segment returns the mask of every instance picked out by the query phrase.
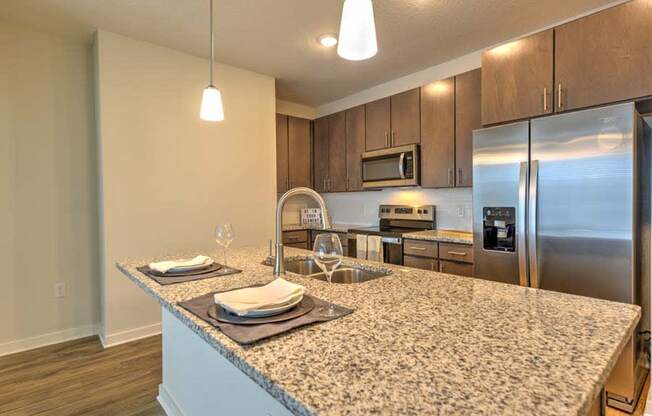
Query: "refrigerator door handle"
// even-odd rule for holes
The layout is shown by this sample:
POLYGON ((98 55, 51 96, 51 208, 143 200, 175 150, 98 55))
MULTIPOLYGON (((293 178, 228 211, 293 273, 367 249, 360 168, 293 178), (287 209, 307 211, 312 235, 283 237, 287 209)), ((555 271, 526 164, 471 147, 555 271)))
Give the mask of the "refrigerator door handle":
POLYGON ((528 178, 528 161, 520 162, 518 200, 516 224, 518 261, 519 275, 519 284, 522 286, 529 286, 526 241, 526 213, 528 178))
POLYGON ((538 179, 539 160, 532 160, 530 164, 528 212, 527 216, 528 226, 528 242, 529 264, 530 286, 533 288, 539 288, 540 284, 538 272, 537 249, 537 205, 538 179))

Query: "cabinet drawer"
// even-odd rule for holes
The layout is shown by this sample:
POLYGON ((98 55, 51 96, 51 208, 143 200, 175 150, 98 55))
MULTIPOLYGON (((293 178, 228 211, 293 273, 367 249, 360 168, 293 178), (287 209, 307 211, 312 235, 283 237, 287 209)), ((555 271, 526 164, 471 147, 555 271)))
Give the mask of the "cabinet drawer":
POLYGON ((468 245, 454 244, 444 243, 440 243, 439 251, 439 255, 440 259, 445 260, 451 260, 459 262, 469 263, 473 263, 473 247, 468 245))
POLYGON ((443 273, 472 277, 473 275, 473 265, 468 263, 463 263, 455 262, 444 260, 439 260, 439 271, 443 273))
POLYGON ((285 244, 284 242, 284 246, 288 247, 304 249, 308 250, 308 243, 306 240, 305 242, 295 243, 289 243, 285 244))
POLYGON ((283 244, 297 243, 301 243, 303 242, 307 243, 308 239, 308 230, 299 230, 297 231, 287 231, 283 232, 283 244))
POLYGON ((438 269, 438 260, 429 258, 417 257, 410 256, 406 254, 403 258, 404 267, 405 266, 424 270, 437 271, 438 269))
POLYGON ((415 240, 404 240, 404 254, 411 255, 434 258, 438 258, 438 243, 434 242, 415 240))

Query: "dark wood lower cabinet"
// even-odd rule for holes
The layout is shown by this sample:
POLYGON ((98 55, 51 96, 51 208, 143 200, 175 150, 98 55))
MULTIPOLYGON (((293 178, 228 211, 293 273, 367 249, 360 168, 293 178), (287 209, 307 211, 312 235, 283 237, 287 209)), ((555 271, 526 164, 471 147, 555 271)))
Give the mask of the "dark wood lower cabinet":
POLYGON ((439 259, 439 272, 463 276, 467 276, 471 277, 473 274, 473 264, 449 261, 439 259))
POLYGON ((439 270, 438 261, 437 259, 426 258, 424 257, 419 257, 408 255, 404 255, 403 260, 404 266, 411 267, 424 270, 437 271, 439 270))

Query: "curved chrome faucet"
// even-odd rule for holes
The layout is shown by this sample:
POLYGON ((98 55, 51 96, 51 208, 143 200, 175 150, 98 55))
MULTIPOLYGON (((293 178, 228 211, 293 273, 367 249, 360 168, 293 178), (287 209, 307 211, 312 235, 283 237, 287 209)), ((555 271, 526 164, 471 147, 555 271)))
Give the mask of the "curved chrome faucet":
POLYGON ((284 260, 284 251, 282 241, 282 216, 284 207, 287 200, 291 197, 297 195, 304 195, 312 197, 320 206, 322 217, 322 225, 324 230, 330 228, 330 223, 325 202, 321 196, 315 191, 309 188, 303 187, 291 189, 281 196, 277 203, 275 230, 276 234, 275 255, 274 274, 277 278, 285 273, 284 260))

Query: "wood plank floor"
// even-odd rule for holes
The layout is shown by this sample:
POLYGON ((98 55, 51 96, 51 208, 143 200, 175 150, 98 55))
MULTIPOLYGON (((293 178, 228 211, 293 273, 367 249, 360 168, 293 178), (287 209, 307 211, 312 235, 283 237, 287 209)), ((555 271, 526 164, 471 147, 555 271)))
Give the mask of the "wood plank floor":
MULTIPOLYGON (((161 381, 161 337, 156 336, 104 350, 96 336, 11 355, 0 358, 0 416, 30 416, 34 415, 55 416, 91 415, 106 416, 164 416, 165 414, 156 401, 158 386, 161 381)), ((634 416, 642 416, 647 395, 647 384, 634 416)), ((608 408, 607 416, 620 416, 627 414, 608 408)))

